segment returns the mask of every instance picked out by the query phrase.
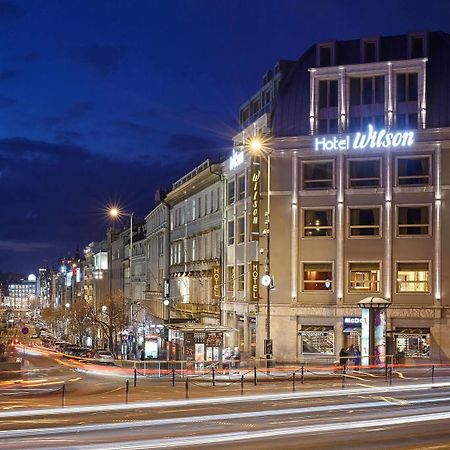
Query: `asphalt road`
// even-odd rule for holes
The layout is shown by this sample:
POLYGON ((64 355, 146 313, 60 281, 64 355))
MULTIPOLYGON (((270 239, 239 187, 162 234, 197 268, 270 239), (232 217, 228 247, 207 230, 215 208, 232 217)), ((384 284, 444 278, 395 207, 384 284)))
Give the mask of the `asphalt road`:
POLYGON ((382 377, 351 375, 343 390, 340 380, 305 384, 292 393, 286 383, 260 383, 257 387, 248 382, 241 397, 240 386, 224 383, 215 387, 193 384, 189 389, 189 398, 185 400, 185 392, 183 382, 174 389, 166 382, 138 380, 138 387, 130 389, 129 403, 125 403, 123 379, 76 372, 52 355, 27 355, 29 372, 26 380, 48 389, 53 389, 64 380, 68 391, 65 408, 61 408, 61 392, 26 391, 2 396, 7 389, 0 389, 0 449, 91 449, 200 448, 228 449, 237 446, 248 449, 434 449, 450 448, 450 378, 441 377, 433 383, 411 377, 397 378, 391 387, 382 377))

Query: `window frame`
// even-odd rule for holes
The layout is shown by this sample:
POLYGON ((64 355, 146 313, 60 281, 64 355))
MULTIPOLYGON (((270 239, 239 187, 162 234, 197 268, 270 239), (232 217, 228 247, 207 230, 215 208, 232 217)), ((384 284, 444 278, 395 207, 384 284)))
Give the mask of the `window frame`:
POLYGON ((348 222, 347 231, 347 235, 348 239, 379 239, 383 237, 383 209, 381 205, 347 205, 347 224, 348 222), (369 210, 378 209, 379 213, 379 226, 367 226, 363 225, 359 226, 351 226, 351 209, 362 209, 369 210), (352 228, 378 228, 380 234, 376 235, 360 235, 352 236, 351 232, 352 228))
POLYGON ((427 238, 432 237, 433 215, 432 203, 419 203, 417 204, 395 204, 395 214, 396 236, 398 238, 427 238), (400 226, 405 227, 411 226, 412 227, 421 227, 421 223, 417 225, 413 224, 399 225, 399 208, 409 208, 417 208, 428 207, 428 233, 424 234, 403 234, 405 235, 399 233, 400 226))
POLYGON ((235 245, 236 238, 235 233, 235 221, 234 219, 230 219, 228 220, 227 221, 227 244, 228 246, 235 245), (230 231, 231 229, 233 230, 232 235, 230 235, 230 231), (232 224, 232 226, 230 229, 230 224, 232 224))
MULTIPOLYGON (((336 180, 335 171, 335 159, 328 159, 320 160, 313 159, 315 160, 301 160, 301 187, 303 191, 315 191, 335 189, 335 178, 336 180), (306 165, 313 164, 324 164, 327 163, 332 163, 332 170, 331 187, 305 188, 305 178, 304 169, 306 165)), ((317 180, 313 181, 317 183, 317 180)), ((322 181, 328 181, 327 179, 322 181)))
POLYGON ((246 177, 245 173, 244 173, 237 176, 235 191, 235 195, 236 201, 240 201, 245 199, 247 195, 247 188, 246 177), (243 188, 244 188, 242 192, 240 189, 240 182, 242 179, 244 184, 243 188))
POLYGON ((237 235, 235 241, 236 244, 240 244, 245 243, 246 229, 246 215, 242 215, 237 217, 237 235), (242 225, 242 230, 241 228, 242 225))
POLYGON ((382 260, 360 261, 356 260, 354 261, 347 261, 347 278, 348 276, 347 285, 347 294, 374 293, 382 293, 382 278, 383 280, 382 271, 382 260), (378 264, 378 272, 379 278, 377 281, 377 287, 378 289, 374 291, 370 290, 362 289, 356 289, 351 287, 352 283, 351 278, 351 264, 378 264))
MULTIPOLYGON (((359 189, 357 190, 366 189, 380 189, 384 187, 383 182, 383 158, 380 156, 374 156, 366 158, 360 157, 350 157, 346 159, 346 173, 347 171, 346 181, 347 189, 359 189), (351 162, 354 161, 362 162, 373 161, 378 161, 379 173, 379 179, 378 177, 379 182, 378 186, 352 186, 351 183, 352 179, 351 176, 351 162)), ((370 180, 376 178, 356 178, 352 180, 366 180, 366 179, 370 180)))
MULTIPOLYGON (((395 186, 401 188, 421 187, 428 186, 433 186, 433 160, 431 154, 422 154, 418 155, 396 155, 395 160, 395 186), (428 178, 428 182, 424 184, 399 184, 399 160, 412 159, 422 159, 426 157, 429 161, 428 167, 429 169, 428 178)), ((423 178, 420 176, 405 176, 401 178, 423 178)))
POLYGON ((245 277, 246 279, 245 265, 243 264, 237 264, 237 275, 235 272, 235 277, 237 281, 236 286, 237 292, 245 292, 245 277), (242 274, 240 273, 241 271, 242 269, 242 274))
MULTIPOLYGON (((302 239, 335 239, 335 206, 325 206, 323 207, 301 207, 301 223, 302 239), (331 210, 331 218, 332 222, 331 229, 332 231, 330 236, 307 236, 305 233, 305 211, 326 211, 331 210)), ((329 229, 329 226, 326 226, 325 228, 329 229)), ((311 228, 317 228, 316 226, 311 228)))
MULTIPOLYGON (((395 295, 431 295, 433 287, 432 284, 433 279, 432 274, 432 260, 396 260, 394 266, 395 274, 394 272, 395 280, 395 295), (426 263, 428 266, 428 281, 427 279, 428 291, 399 291, 399 285, 402 281, 398 281, 398 265, 403 263, 404 264, 426 263)), ((415 282, 402 282, 404 283, 413 283, 415 282)))
MULTIPOLYGON (((300 265, 301 271, 301 293, 312 294, 310 293, 317 294, 333 294, 335 291, 335 268, 334 261, 301 261, 300 265), (316 290, 312 289, 305 289, 305 266, 305 265, 310 264, 321 265, 319 264, 327 265, 331 265, 331 274, 332 276, 330 281, 331 283, 331 289, 320 289, 316 290)), ((308 283, 314 281, 306 281, 308 283)), ((325 280, 322 282, 324 283, 327 281, 325 280)))

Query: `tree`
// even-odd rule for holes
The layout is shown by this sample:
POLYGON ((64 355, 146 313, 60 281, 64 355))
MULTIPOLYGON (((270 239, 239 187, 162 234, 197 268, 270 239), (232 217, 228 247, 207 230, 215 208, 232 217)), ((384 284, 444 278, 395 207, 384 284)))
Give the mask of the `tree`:
POLYGON ((101 328, 103 334, 107 340, 109 350, 116 356, 116 351, 118 339, 118 335, 128 326, 128 312, 126 296, 120 291, 116 291, 105 298, 100 308, 95 308, 94 305, 89 305, 87 312, 87 317, 95 324, 101 328))
POLYGON ((79 345, 83 345, 83 337, 86 336, 91 323, 91 320, 89 314, 90 305, 80 298, 74 305, 72 305, 68 311, 69 326, 72 334, 77 337, 79 345))

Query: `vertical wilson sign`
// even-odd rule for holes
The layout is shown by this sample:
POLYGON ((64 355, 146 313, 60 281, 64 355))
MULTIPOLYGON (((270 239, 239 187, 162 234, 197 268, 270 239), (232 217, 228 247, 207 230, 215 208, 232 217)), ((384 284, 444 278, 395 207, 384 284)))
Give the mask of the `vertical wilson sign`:
POLYGON ((165 299, 169 299, 170 297, 170 279, 166 278, 163 281, 163 298, 165 299))
POLYGON ((260 205, 260 192, 261 174, 261 170, 260 159, 253 157, 251 161, 250 172, 250 185, 251 205, 250 212, 251 210, 250 219, 250 240, 255 241, 259 240, 259 227, 260 205))
POLYGON ((255 302, 259 301, 259 263, 258 261, 254 261, 250 263, 249 264, 250 268, 249 272, 250 280, 249 286, 250 284, 250 301, 255 301, 255 302))
POLYGON ((212 298, 215 299, 220 299, 221 297, 221 266, 219 265, 214 265, 212 268, 212 298))

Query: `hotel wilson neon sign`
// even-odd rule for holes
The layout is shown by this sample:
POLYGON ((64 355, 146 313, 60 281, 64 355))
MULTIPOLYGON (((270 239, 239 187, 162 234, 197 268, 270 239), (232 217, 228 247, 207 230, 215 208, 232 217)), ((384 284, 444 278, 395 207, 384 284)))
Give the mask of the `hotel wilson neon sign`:
POLYGON ((412 131, 403 131, 393 132, 383 129, 375 131, 372 125, 369 125, 367 133, 358 132, 354 135, 350 135, 334 136, 330 138, 325 137, 321 138, 315 138, 315 151, 349 150, 354 149, 380 149, 390 147, 396 148, 399 147, 409 147, 414 144, 416 134, 412 131))

